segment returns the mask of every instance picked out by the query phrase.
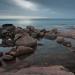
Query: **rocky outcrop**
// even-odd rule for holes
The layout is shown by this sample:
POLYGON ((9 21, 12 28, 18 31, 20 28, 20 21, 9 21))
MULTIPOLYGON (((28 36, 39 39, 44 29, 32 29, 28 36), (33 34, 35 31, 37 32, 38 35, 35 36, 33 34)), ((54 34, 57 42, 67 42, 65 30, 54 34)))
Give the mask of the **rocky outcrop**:
POLYGON ((9 53, 9 55, 11 55, 15 57, 17 57, 23 55, 27 55, 34 52, 34 49, 29 47, 19 46, 17 48, 13 48, 9 53))
POLYGON ((27 36, 23 36, 16 41, 15 44, 17 46, 23 46, 32 47, 32 48, 37 46, 37 40, 33 38, 28 35, 27 36))
MULTIPOLYGON (((33 67, 32 65, 32 67, 20 69, 19 71, 11 73, 12 72, 7 73, 9 72, 0 73, 2 75, 74 75, 74 73, 70 72, 65 68, 62 66, 54 65, 56 66, 43 67, 33 67)), ((18 65, 17 67, 19 67, 18 65)))

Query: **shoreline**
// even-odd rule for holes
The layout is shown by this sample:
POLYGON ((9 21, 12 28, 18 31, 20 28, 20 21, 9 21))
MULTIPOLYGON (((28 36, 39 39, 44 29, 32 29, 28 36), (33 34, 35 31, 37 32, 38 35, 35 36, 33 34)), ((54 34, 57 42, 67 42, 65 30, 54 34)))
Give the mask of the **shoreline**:
POLYGON ((8 58, 5 57, 1 58, 5 60, 5 62, 9 61, 8 62, 15 60, 15 58, 24 54, 25 55, 26 54, 30 54, 28 53, 32 54, 32 52, 36 52, 36 47, 38 47, 37 44, 37 40, 39 40, 39 41, 44 38, 44 39, 53 40, 51 41, 56 40, 54 41, 58 44, 62 43, 60 44, 65 47, 66 47, 66 48, 71 50, 72 49, 72 45, 71 41, 63 40, 66 38, 64 37, 69 38, 71 39, 75 37, 75 31, 70 31, 68 35, 68 31, 65 35, 65 33, 61 34, 63 33, 57 30, 59 29, 54 28, 56 29, 47 30, 45 29, 41 29, 41 30, 34 28, 36 27, 30 26, 29 26, 25 29, 24 29, 20 27, 16 27, 11 24, 5 24, 3 29, 2 27, 2 30, 5 30, 7 30, 3 32, 3 31, 2 32, 2 34, 5 34, 1 36, 4 42, 3 43, 4 46, 7 47, 14 47, 15 48, 12 48, 9 52, 5 54, 7 57, 8 58), (11 32, 15 32, 15 38, 13 37, 11 40, 11 37, 13 34, 11 32), (13 38, 16 39, 15 45, 14 45, 12 40, 13 40, 13 38), (9 35, 4 35, 8 33, 11 33, 9 37, 9 35), (11 30, 13 27, 14 29, 11 31, 11 30), (8 29, 10 32, 7 31, 8 29), (13 46, 18 46, 16 47, 13 46), (15 57, 14 59, 12 58, 15 57), (60 43, 58 43, 59 41, 60 43))

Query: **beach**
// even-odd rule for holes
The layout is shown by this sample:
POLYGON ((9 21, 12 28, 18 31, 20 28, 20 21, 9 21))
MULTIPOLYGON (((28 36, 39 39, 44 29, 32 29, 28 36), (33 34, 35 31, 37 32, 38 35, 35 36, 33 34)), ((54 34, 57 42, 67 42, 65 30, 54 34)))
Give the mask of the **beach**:
MULTIPOLYGON (((52 27, 48 25, 40 26, 41 22, 39 25, 35 26, 32 25, 28 27, 27 28, 31 30, 35 30, 33 32, 30 31, 29 33, 27 29, 26 30, 26 25, 23 29, 19 23, 19 26, 16 25, 16 29, 18 30, 15 31, 16 33, 17 34, 21 33, 20 35, 17 35, 16 36, 15 40, 18 36, 22 36, 23 36, 23 37, 25 41, 25 43, 23 43, 21 44, 22 38, 21 40, 20 38, 21 41, 19 41, 16 42, 16 45, 20 46, 20 44, 23 46, 24 45, 26 46, 25 51, 26 49, 30 50, 25 52, 30 53, 32 54, 26 56, 26 54, 22 56, 21 55, 17 61, 17 63, 20 62, 21 66, 15 67, 15 63, 14 65, 10 64, 8 64, 9 66, 9 68, 6 67, 6 70, 8 69, 8 71, 4 71, 6 72, 2 71, 3 74, 6 74, 7 72, 7 75, 10 74, 8 75, 13 75, 11 74, 12 72, 13 71, 13 73, 17 70, 18 71, 20 71, 21 70, 22 73, 22 70, 21 69, 23 69, 23 68, 28 70, 27 67, 30 69, 34 70, 36 67, 38 70, 38 66, 39 68, 44 67, 49 67, 50 69, 50 66, 55 66, 54 68, 57 66, 55 65, 59 65, 58 68, 60 65, 63 66, 69 70, 69 71, 74 73, 75 71, 75 59, 74 61, 75 57, 74 53, 75 47, 75 34, 74 25, 72 25, 73 27, 65 25, 65 26, 64 28, 64 24, 59 25, 61 26, 57 25, 59 26, 55 25, 51 25, 54 27, 52 27), (39 40, 37 40, 37 46, 36 50, 34 47, 31 46, 35 46, 36 44, 36 40, 35 40, 37 38, 39 38, 39 40), (35 35, 38 33, 39 33, 40 30, 40 36, 35 35), (32 34, 33 35, 28 36, 31 32, 32 34), (28 41, 28 43, 27 43, 25 39, 29 40, 28 41), (25 37, 24 38, 24 34, 25 35, 26 36, 28 37, 25 37), (10 68, 12 70, 10 71, 9 71, 10 68), (30 44, 30 40, 31 42, 32 44, 30 44), (63 36, 64 40, 62 38, 63 36), (61 43, 58 42, 63 42, 61 43), (35 45, 33 44, 34 43, 35 43, 35 45), (34 37, 32 38, 30 37, 34 37), (13 65, 13 69, 12 68, 13 65), (19 68, 20 70, 18 70, 19 68), (45 28, 46 27, 48 28, 45 28), (34 32, 35 31, 35 34, 34 32), (21 35, 22 34, 23 34, 23 35, 21 35), (33 38, 34 38, 36 38, 34 39, 33 38), (13 70, 15 70, 15 71, 14 71, 13 70)), ((8 50, 9 52, 12 48, 14 47, 10 46, 9 51, 8 49, 8 48, 3 50, 3 52, 6 52, 8 50)), ((39 74, 38 73, 39 72, 36 72, 38 75, 41 75, 39 74)), ((12 45, 13 44, 9 44, 7 43, 8 45, 12 45)), ((2 46, 1 50, 2 52, 2 48, 3 48, 2 46)), ((35 72, 33 73, 31 74, 35 74, 35 72)), ((5 24, 7 22, 6 20, 5 24)), ((21 47, 23 49, 25 48, 21 47)), ((0 69, 3 70, 4 70, 5 69, 0 69)), ((18 73, 17 71, 16 73, 14 74, 18 73)), ((19 55, 21 54, 16 54, 19 55)), ((65 74, 68 75, 70 74, 65 74)), ((22 26, 24 26, 23 24, 22 26)), ((4 48, 6 48, 5 46, 4 48)))

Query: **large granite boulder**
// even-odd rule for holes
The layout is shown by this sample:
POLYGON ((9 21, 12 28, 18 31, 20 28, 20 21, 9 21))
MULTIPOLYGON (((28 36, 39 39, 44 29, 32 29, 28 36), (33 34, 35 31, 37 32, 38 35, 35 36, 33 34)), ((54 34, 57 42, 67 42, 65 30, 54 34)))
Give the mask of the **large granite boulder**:
POLYGON ((25 46, 35 48, 33 47, 37 46, 37 40, 33 38, 28 35, 24 36, 26 35, 23 36, 16 41, 15 44, 17 46, 25 46))
POLYGON ((26 55, 31 53, 35 51, 35 49, 29 47, 21 46, 16 47, 18 48, 13 48, 9 53, 9 55, 15 56, 15 57, 23 55, 26 55))

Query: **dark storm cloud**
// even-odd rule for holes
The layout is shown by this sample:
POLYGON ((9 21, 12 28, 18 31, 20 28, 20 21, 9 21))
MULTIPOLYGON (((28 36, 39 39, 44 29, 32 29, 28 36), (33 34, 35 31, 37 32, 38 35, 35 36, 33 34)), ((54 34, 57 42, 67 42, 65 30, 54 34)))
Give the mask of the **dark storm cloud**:
POLYGON ((75 0, 0 0, 0 15, 17 15, 21 16, 19 15, 23 16, 21 15, 28 16, 42 16, 56 18, 69 18, 67 17, 71 18, 75 18, 75 13, 74 15, 75 11, 75 0))

